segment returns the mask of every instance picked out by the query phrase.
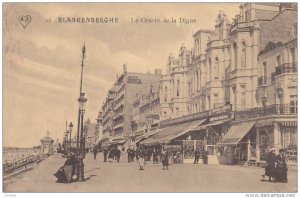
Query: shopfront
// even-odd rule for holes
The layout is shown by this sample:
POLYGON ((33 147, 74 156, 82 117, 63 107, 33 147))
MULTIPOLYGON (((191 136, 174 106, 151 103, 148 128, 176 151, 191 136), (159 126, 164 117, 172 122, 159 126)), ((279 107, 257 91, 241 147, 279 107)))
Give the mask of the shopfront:
POLYGON ((223 136, 221 141, 217 144, 218 150, 218 159, 220 164, 235 164, 248 161, 256 157, 256 150, 255 152, 256 144, 256 138, 255 121, 248 121, 250 122, 239 123, 233 124, 225 135, 223 136))
POLYGON ((163 148, 168 150, 169 156, 171 161, 169 162, 174 163, 181 163, 185 162, 186 156, 189 160, 194 158, 194 156, 195 149, 193 145, 190 150, 189 155, 184 155, 184 147, 189 148, 191 147, 187 147, 184 143, 187 141, 192 141, 190 142, 199 141, 197 140, 187 140, 190 139, 195 138, 193 133, 194 129, 198 127, 206 121, 208 119, 201 119, 203 120, 198 120, 170 125, 160 129, 158 133, 152 136, 152 137, 140 142, 140 144, 141 144, 147 147, 158 148, 163 148))

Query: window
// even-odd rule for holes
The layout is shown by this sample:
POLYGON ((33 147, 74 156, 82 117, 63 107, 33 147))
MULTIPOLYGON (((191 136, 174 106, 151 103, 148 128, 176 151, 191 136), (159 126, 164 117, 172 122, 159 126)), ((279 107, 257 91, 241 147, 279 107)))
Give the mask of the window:
POLYGON ((208 65, 209 73, 209 80, 213 79, 212 78, 212 71, 211 62, 211 58, 209 58, 209 67, 208 65))
POLYGON ((168 96, 167 98, 167 92, 168 90, 166 85, 165 89, 165 93, 164 102, 168 102, 167 101, 168 96))
POLYGON ((279 55, 277 56, 276 57, 276 62, 277 66, 280 66, 281 64, 281 56, 279 55))
POLYGON ((187 55, 186 58, 186 66, 189 66, 190 64, 190 55, 187 55))
POLYGON ((295 38, 297 38, 297 23, 296 21, 293 25, 293 33, 295 38))
POLYGON ((290 50, 291 58, 291 63, 295 63, 296 62, 295 55, 295 48, 291 48, 290 50))
POLYGON ((180 96, 180 82, 178 78, 177 83, 177 96, 180 96))
POLYGON ((244 85, 240 85, 241 89, 241 108, 246 108, 246 86, 244 85))
POLYGON ((265 60, 263 63, 262 77, 263 83, 264 84, 268 83, 266 82, 267 80, 267 63, 265 60))
POLYGON ((237 50, 237 46, 235 42, 233 45, 233 54, 234 58, 233 56, 234 65, 233 63, 234 67, 234 70, 237 69, 237 55, 238 57, 237 50))
POLYGON ((214 108, 217 108, 218 106, 218 102, 219 98, 218 100, 218 94, 214 94, 214 108))
POLYGON ((297 95, 290 95, 290 113, 292 114, 296 114, 297 112, 297 95))
POLYGON ((267 63, 265 60, 263 63, 263 68, 262 73, 263 71, 262 76, 267 76, 267 63))
POLYGON ((217 56, 215 59, 215 66, 214 71, 215 75, 214 73, 215 78, 213 79, 218 79, 219 75, 219 60, 217 56))
POLYGON ((242 68, 246 68, 246 45, 243 41, 242 43, 242 47, 241 62, 241 66, 242 68))

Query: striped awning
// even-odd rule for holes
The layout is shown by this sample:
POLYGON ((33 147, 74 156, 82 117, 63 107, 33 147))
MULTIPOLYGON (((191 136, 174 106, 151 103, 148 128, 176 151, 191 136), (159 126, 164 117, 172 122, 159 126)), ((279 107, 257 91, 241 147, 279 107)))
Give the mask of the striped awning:
POLYGON ((166 144, 170 143, 170 141, 191 131, 192 130, 196 127, 202 124, 206 119, 201 119, 203 120, 199 120, 188 122, 172 125, 167 126, 164 128, 158 130, 160 131, 156 134, 152 136, 152 137, 142 141, 141 144, 145 145, 146 146, 152 146, 160 144, 166 144))
POLYGON ((217 146, 236 145, 237 144, 245 137, 255 124, 255 122, 251 122, 251 121, 249 122, 241 123, 231 126, 229 130, 224 136, 221 141, 221 142, 218 143, 217 146))
POLYGON ((297 126, 297 121, 280 121, 279 124, 283 126, 297 126))

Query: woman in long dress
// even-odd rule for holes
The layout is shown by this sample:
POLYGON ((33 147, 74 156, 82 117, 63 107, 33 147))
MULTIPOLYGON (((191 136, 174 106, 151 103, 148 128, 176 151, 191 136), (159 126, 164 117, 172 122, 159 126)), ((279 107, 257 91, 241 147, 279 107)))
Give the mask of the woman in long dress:
POLYGON ((284 154, 284 149, 280 149, 279 151, 279 155, 276 156, 276 181, 287 183, 288 181, 287 177, 287 173, 288 169, 286 161, 284 154))
POLYGON ((270 149, 270 151, 267 156, 266 162, 265 175, 263 175, 263 177, 265 176, 269 176, 269 181, 275 181, 275 167, 276 161, 275 148, 271 148, 273 149, 270 149))
POLYGON ((139 161, 139 165, 140 169, 138 170, 144 170, 145 161, 144 157, 145 159, 145 152, 144 148, 140 147, 137 151, 138 153, 139 161))
POLYGON ((168 154, 164 149, 162 152, 162 159, 163 169, 166 170, 170 170, 168 169, 169 163, 168 154))
POLYGON ((76 162, 75 155, 73 154, 69 155, 68 154, 68 158, 62 167, 60 167, 58 171, 54 174, 57 178, 57 182, 60 183, 71 183, 72 181, 72 176, 73 178, 76 162))

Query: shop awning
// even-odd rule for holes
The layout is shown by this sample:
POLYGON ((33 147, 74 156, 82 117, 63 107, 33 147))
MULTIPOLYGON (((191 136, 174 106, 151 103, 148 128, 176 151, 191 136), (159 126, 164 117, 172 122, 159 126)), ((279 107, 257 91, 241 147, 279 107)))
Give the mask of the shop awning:
POLYGON ((212 122, 208 124, 199 126, 194 129, 195 130, 202 130, 207 128, 207 127, 219 125, 223 124, 232 120, 233 119, 224 119, 226 120, 221 120, 212 122))
POLYGON ((202 119, 204 120, 201 120, 177 124, 168 126, 159 130, 157 134, 153 135, 152 137, 145 140, 140 143, 147 146, 153 146, 159 144, 164 144, 168 143, 172 140, 178 137, 187 133, 204 122, 207 119, 202 119))
POLYGON ((114 141, 109 144, 113 145, 122 145, 128 140, 116 140, 118 141, 114 141))
POLYGON ((134 144, 134 146, 138 143, 146 139, 151 137, 152 136, 156 134, 160 131, 162 130, 159 129, 154 130, 156 131, 150 131, 146 133, 145 133, 142 135, 136 136, 135 139, 134 143, 130 145, 133 146, 134 144))
POLYGON ((234 145, 239 143, 247 134, 252 128, 255 124, 255 122, 245 122, 247 123, 242 123, 235 125, 231 126, 229 130, 224 136, 221 141, 216 145, 219 146, 234 145))

